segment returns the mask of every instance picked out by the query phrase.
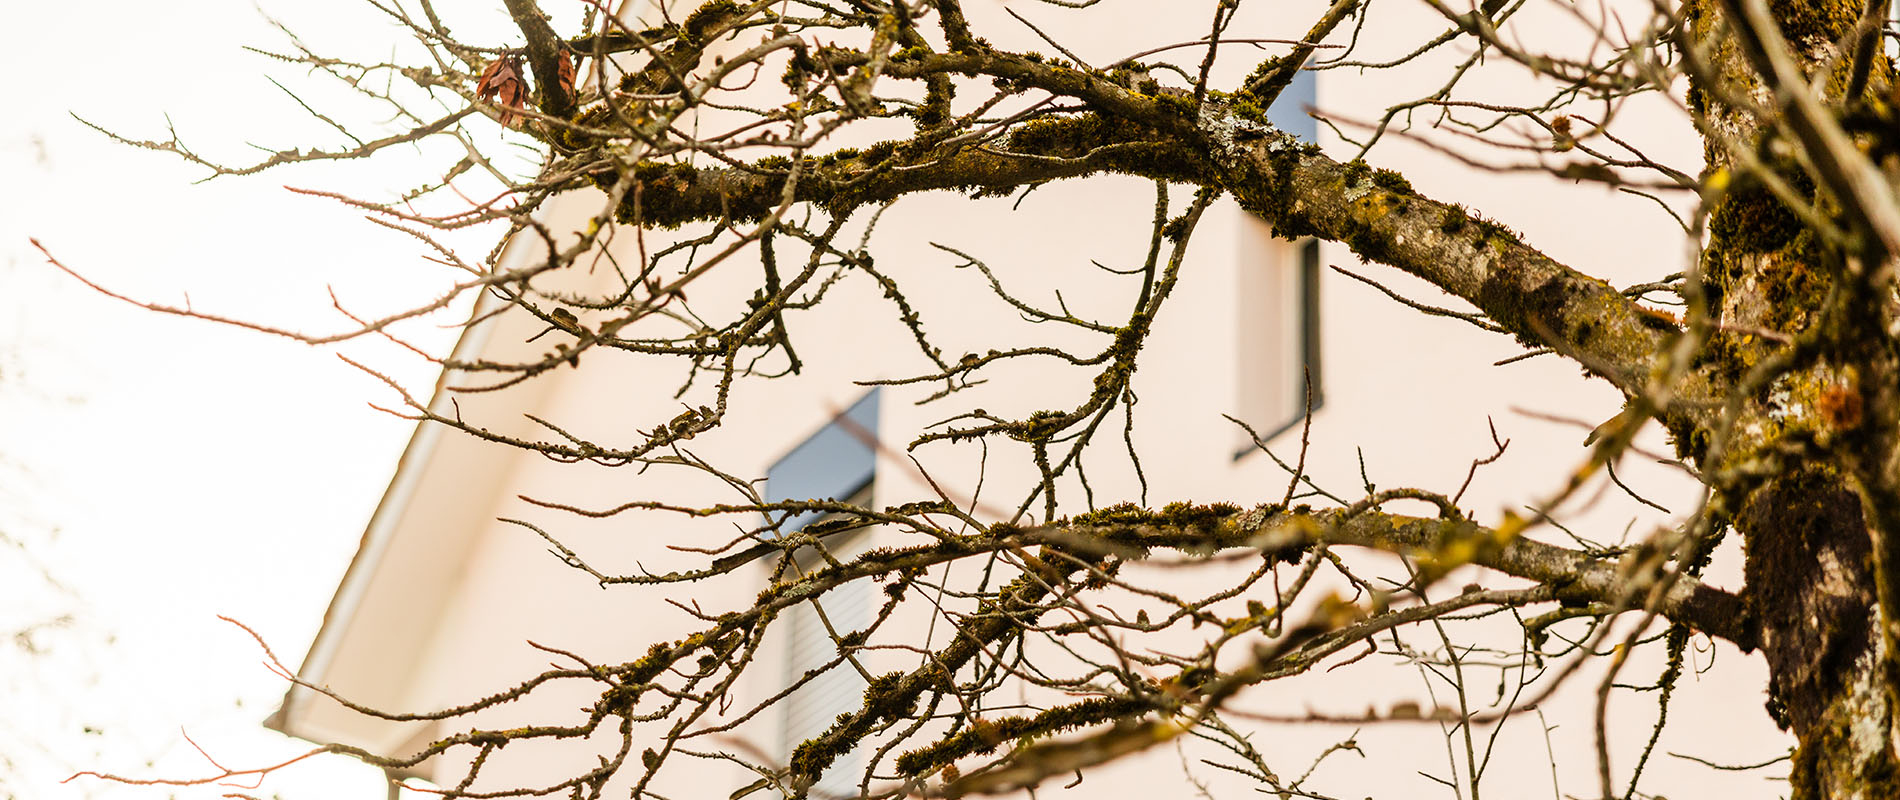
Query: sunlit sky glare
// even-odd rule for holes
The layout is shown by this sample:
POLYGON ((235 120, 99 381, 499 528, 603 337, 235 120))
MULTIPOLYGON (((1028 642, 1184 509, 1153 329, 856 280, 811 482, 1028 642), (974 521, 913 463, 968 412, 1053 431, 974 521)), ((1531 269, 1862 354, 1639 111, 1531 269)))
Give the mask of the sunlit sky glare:
MULTIPOLYGON (((367 4, 219 1, 10 3, 0 37, 0 71, 13 85, 0 116, 0 442, 0 797, 218 797, 232 788, 114 790, 93 779, 60 783, 77 770, 99 770, 146 778, 190 778, 213 770, 180 731, 228 766, 262 766, 310 747, 260 727, 285 690, 247 634, 217 618, 230 615, 259 631, 291 667, 298 665, 414 424, 368 407, 400 403, 389 388, 336 358, 339 352, 370 364, 425 398, 438 370, 427 361, 380 341, 317 349, 282 338, 138 309, 93 292, 50 266, 28 237, 94 281, 131 296, 318 334, 349 325, 330 305, 329 288, 357 314, 385 313, 438 295, 455 276, 422 260, 419 244, 329 200, 286 192, 285 185, 342 190, 385 200, 460 156, 411 149, 365 167, 302 167, 196 184, 208 171, 171 156, 117 145, 73 119, 73 113, 131 138, 164 140, 169 119, 181 140, 211 158, 247 164, 272 149, 348 143, 265 78, 265 71, 315 106, 372 125, 389 121, 388 109, 354 103, 335 85, 241 48, 290 49, 288 38, 265 19, 273 14, 315 50, 386 61, 405 34, 367 4)), ((289 798, 383 797, 378 772, 336 758, 246 791, 289 798)), ((466 305, 398 330, 424 351, 446 352, 466 305)), ((474 40, 504 17, 496 2, 463 7, 455 31, 474 40)), ((495 234, 480 230, 451 241, 473 259, 485 253, 495 234)), ((492 30, 487 42, 513 44, 506 31, 492 30)), ((497 145, 500 130, 477 123, 497 145)))

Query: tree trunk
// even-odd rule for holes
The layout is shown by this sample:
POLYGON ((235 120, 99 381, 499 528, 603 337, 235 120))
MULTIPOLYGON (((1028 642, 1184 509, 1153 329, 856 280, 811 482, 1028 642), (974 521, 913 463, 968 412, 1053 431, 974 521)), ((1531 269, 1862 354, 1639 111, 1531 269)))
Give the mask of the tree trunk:
MULTIPOLYGON (((1764 385, 1750 387, 1730 432, 1709 431, 1719 444, 1699 455, 1718 492, 1715 509, 1728 511, 1744 539, 1748 612, 1771 671, 1769 712, 1799 740, 1791 776, 1793 798, 1900 798, 1900 764, 1894 748, 1893 636, 1883 634, 1882 585, 1893 559, 1878 551, 1893 514, 1867 499, 1891 495, 1896 373, 1886 334, 1876 332, 1862 347, 1845 347, 1862 317, 1835 283, 1854 280, 1849 254, 1826 242, 1763 181, 1737 179, 1712 211, 1702 264, 1711 314, 1721 323, 1710 348, 1731 361, 1727 374, 1741 385, 1767 360, 1790 359, 1791 370, 1764 385), (1774 348, 1773 339, 1795 342, 1794 347, 1774 348)), ((1743 175, 1745 159, 1759 158, 1820 215, 1839 202, 1818 192, 1797 158, 1797 147, 1768 119, 1737 104, 1775 109, 1778 94, 1751 64, 1735 1, 1699 0, 1688 5, 1688 43, 1702 48, 1709 73, 1691 84, 1689 102, 1703 117, 1708 174, 1743 175)), ((1843 0, 1775 0, 1768 7, 1804 73, 1827 69, 1822 101, 1841 104, 1851 60, 1841 54, 1865 8, 1843 0)), ((1880 54, 1874 72, 1892 78, 1891 64, 1880 54)))

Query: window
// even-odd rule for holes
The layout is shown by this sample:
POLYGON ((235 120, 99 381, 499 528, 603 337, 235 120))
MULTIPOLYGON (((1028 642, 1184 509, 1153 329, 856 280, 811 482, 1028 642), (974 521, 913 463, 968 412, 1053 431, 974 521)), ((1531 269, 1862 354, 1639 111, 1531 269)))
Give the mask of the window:
MULTIPOLYGON (((871 485, 875 470, 875 438, 878 421, 879 393, 874 389, 768 468, 765 495, 768 502, 796 499, 843 499, 852 497, 871 485)), ((784 533, 796 532, 820 517, 815 511, 794 516, 779 529, 784 533)))
MULTIPOLYGON (((875 389, 768 468, 765 495, 769 502, 791 499, 841 499, 860 505, 871 503, 875 473, 878 394, 875 389)), ((870 580, 860 580, 833 588, 815 604, 807 602, 785 610, 777 624, 784 637, 783 685, 789 685, 839 657, 836 637, 869 625, 874 593, 870 580)), ((866 684, 864 677, 848 660, 820 673, 781 702, 780 754, 788 760, 795 746, 825 731, 839 714, 858 709, 866 684)), ((854 795, 862 758, 853 752, 836 760, 811 789, 814 796, 854 795)), ((788 535, 825 517, 810 511, 786 520, 779 529, 788 535)), ((788 569, 798 575, 822 564, 813 552, 799 552, 788 569)), ((827 538, 825 547, 836 556, 848 551, 857 532, 827 538)))
MULTIPOLYGON (((1238 347, 1236 415, 1265 440, 1300 424, 1309 408, 1317 410, 1323 402, 1320 335, 1320 246, 1312 238, 1290 242, 1273 236, 1270 224, 1243 212, 1240 226, 1237 325, 1238 347)), ((1273 125, 1309 143, 1317 140, 1317 121, 1304 110, 1316 102, 1316 84, 1313 72, 1301 70, 1267 112, 1273 125)), ((1253 450, 1254 443, 1245 431, 1237 431, 1236 458, 1253 450)))
POLYGON ((1309 143, 1317 142, 1318 121, 1306 112, 1307 108, 1316 104, 1316 81, 1314 72, 1302 69, 1294 77, 1287 87, 1268 109, 1268 119, 1275 127, 1309 143))
MULTIPOLYGON (((804 602, 783 612, 778 623, 785 638, 782 685, 789 686, 812 670, 825 667, 840 656, 835 638, 864 628, 871 622, 874 586, 870 580, 858 580, 836 587, 815 602, 804 602)), ((863 674, 848 659, 822 672, 781 701, 780 750, 786 762, 798 745, 824 732, 840 714, 858 710, 868 683, 863 674)), ((839 757, 812 786, 812 796, 855 796, 863 758, 855 751, 839 757)), ((799 553, 796 575, 823 566, 823 562, 812 553, 799 553)), ((850 541, 842 542, 828 538, 827 547, 835 556, 851 547, 850 541)), ((869 501, 868 490, 853 501, 869 501)))
MULTIPOLYGON (((1309 238, 1295 243, 1273 238, 1267 223, 1249 215, 1243 221, 1241 257, 1248 262, 1240 266, 1237 318, 1238 348, 1236 417, 1249 424, 1264 441, 1299 424, 1309 407, 1317 411, 1324 401, 1320 333, 1320 243, 1309 238)), ((1237 433, 1237 456, 1253 450, 1253 441, 1244 430, 1237 433)))

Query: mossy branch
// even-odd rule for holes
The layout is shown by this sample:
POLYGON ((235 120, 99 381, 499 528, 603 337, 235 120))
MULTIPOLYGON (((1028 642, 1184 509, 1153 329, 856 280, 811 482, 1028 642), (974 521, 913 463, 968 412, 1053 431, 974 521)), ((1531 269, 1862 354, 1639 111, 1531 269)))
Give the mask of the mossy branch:
POLYGON ((562 119, 570 118, 576 110, 575 97, 571 87, 561 80, 561 61, 568 58, 561 38, 551 26, 546 15, 535 0, 503 0, 511 17, 526 39, 527 60, 534 75, 538 94, 537 100, 541 111, 550 116, 562 119))

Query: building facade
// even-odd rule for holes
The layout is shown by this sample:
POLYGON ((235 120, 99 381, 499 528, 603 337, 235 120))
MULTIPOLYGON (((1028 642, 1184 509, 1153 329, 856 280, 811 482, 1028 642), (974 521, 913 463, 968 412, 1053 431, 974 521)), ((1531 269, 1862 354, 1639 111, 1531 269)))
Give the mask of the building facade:
MULTIPOLYGON (((1588 426, 1614 415, 1621 397, 1554 358, 1507 362, 1524 350, 1508 338, 1414 311, 1331 267, 1369 276, 1426 304, 1455 303, 1428 286, 1360 261, 1338 244, 1274 239, 1266 224, 1223 200, 1194 232, 1179 286, 1140 357, 1131 448, 1140 454, 1139 475, 1126 457, 1090 462, 1089 489, 1065 492, 1065 513, 1124 501, 1270 503, 1287 489, 1286 459, 1310 441, 1305 467, 1316 483, 1358 494, 1364 485, 1455 488, 1471 463, 1511 440, 1505 459, 1478 472, 1460 501, 1481 518, 1536 505, 1575 467, 1588 426)), ((598 510, 636 499, 703 508, 732 500, 731 489, 689 469, 564 463, 424 424, 412 439, 300 673, 303 679, 378 710, 413 712, 451 708, 508 687, 559 659, 528 641, 616 664, 699 628, 689 609, 714 614, 748 605, 770 575, 771 560, 687 586, 606 587, 568 564, 526 521, 605 572, 656 575, 703 565, 706 555, 669 548, 682 542, 723 543, 737 535, 733 520, 649 512, 586 520, 523 498, 598 510)), ((842 279, 822 305, 790 321, 804 362, 798 375, 734 385, 728 420, 684 449, 780 498, 835 497, 886 507, 949 495, 981 517, 1006 519, 1037 480, 1024 454, 908 444, 946 419, 979 408, 1012 419, 1086 395, 1090 373, 1003 365, 983 385, 928 403, 937 385, 864 385, 918 372, 917 347, 874 280, 842 279)), ((1048 184, 1022 197, 976 201, 948 192, 907 198, 883 214, 871 236, 879 260, 934 336, 978 353, 1016 336, 1050 336, 1000 303, 975 261, 1010 279, 1010 292, 1084 316, 1125 314, 1140 281, 1110 273, 1147 249, 1155 187, 1143 180, 1110 177, 1048 184)), ((1375 166, 1399 170, 1424 194, 1478 208, 1578 269, 1629 285, 1677 271, 1689 251, 1678 228, 1643 198, 1564 185, 1546 175, 1473 170, 1399 134, 1370 156, 1375 166)), ((500 392, 456 394, 475 377, 445 374, 431 408, 463 415, 506 437, 546 438, 536 418, 593 441, 625 439, 703 401, 703 392, 674 397, 685 376, 673 363, 605 352, 500 392)), ((1256 742, 1296 772, 1344 740, 1365 752, 1329 756, 1314 780, 1339 796, 1410 796, 1445 790, 1420 773, 1447 774, 1445 731, 1432 723, 1261 723, 1256 742)), ((1662 746, 1713 760, 1745 761, 1787 746, 1761 709, 1762 666, 1720 643, 1696 657, 1724 662, 1680 691, 1662 746)), ((1594 787, 1590 683, 1508 723, 1488 745, 1487 785, 1516 798, 1594 787)), ((1428 93, 1441 73, 1313 71, 1272 112, 1283 128, 1311 137, 1342 159, 1356 149, 1341 137, 1397 101, 1428 93), (1312 104, 1326 110, 1328 127, 1303 113, 1312 104)), ((768 696, 837 654, 826 628, 851 628, 874 612, 877 587, 865 581, 784 619, 734 707, 768 696)), ((765 718, 705 742, 770 763, 858 702, 863 676, 840 668, 804 685, 765 718)), ((293 736, 408 753, 468 724, 377 719, 295 688, 271 724, 293 736)), ((1368 709, 1435 703, 1433 679, 1415 669, 1382 686, 1330 673, 1258 689, 1264 710, 1351 717, 1368 709)), ((1090 774, 1075 791, 1133 797, 1185 795, 1201 780, 1219 797, 1253 788, 1169 748, 1090 774)), ((546 351, 545 322, 485 305, 451 357, 461 361, 533 359, 546 351)), ((594 764, 595 750, 512 745, 485 768, 483 785, 545 785, 594 764)), ((1761 779, 1660 758, 1651 787, 1670 796, 1767 796, 1761 779)), ((486 728, 569 719, 599 694, 586 686, 554 686, 475 717, 486 728)), ((1665 102, 1622 108, 1621 122, 1677 164, 1700 164, 1694 135, 1665 102)), ((1641 533, 1671 517, 1605 487, 1564 521, 1581 530, 1641 533)), ((1177 34, 1192 40, 1201 20, 1158 20, 1149 25, 1067 32, 1105 61, 1177 34)), ((653 790, 666 797, 726 795, 754 780, 740 767, 710 767, 665 778, 653 790)), ((1690 506, 1695 484, 1661 465, 1628 463, 1622 479, 1660 491, 1645 498, 1670 509, 1690 506)), ((734 265, 694 283, 695 299, 744 298, 757 275, 734 265)), ((1399 43, 1435 17, 1425 8, 1396 10, 1360 35, 1399 43)), ((579 196, 554 202, 543 217, 557 231, 580 227, 599 199, 579 196)), ((1633 744, 1646 738, 1655 710, 1633 700, 1615 709, 1633 744)), ((473 752, 430 760, 408 775, 453 783, 473 752)), ((1490 70, 1473 78, 1478 91, 1521 91, 1525 78, 1490 70)), ((857 781, 834 769, 813 794, 855 795, 857 781)), ((602 275, 561 275, 545 289, 582 291, 602 275)), ((844 553, 896 540, 875 529, 840 547, 844 553)), ((538 257, 524 240, 506 250, 503 267, 538 257)), ((971 11, 1000 18, 1003 2, 983 2, 971 11)), ((866 655, 901 664, 901 653, 866 655)))

